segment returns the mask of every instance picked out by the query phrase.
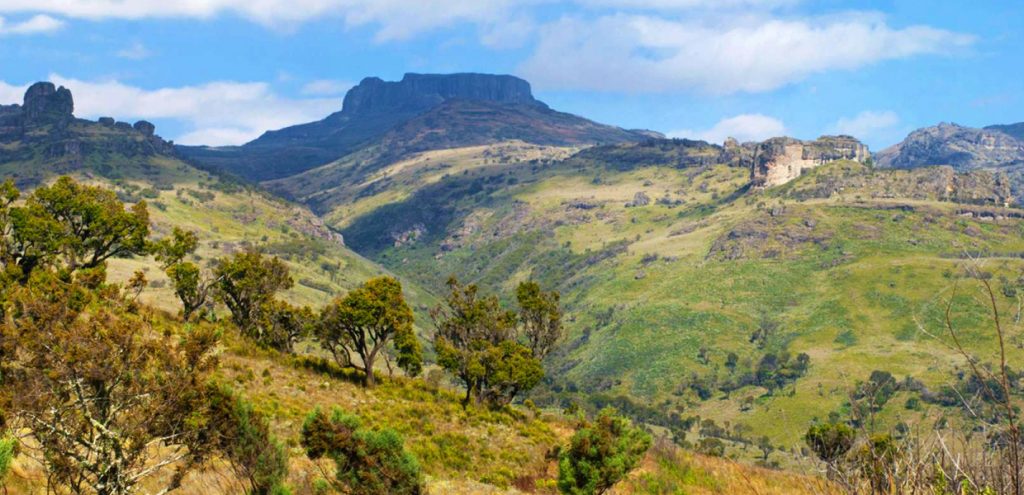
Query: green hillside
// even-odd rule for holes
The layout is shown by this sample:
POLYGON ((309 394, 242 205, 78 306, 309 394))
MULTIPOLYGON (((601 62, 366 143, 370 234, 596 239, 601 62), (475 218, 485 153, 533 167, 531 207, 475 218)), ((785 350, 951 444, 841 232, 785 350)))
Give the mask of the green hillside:
MULTIPOLYGON (((167 235, 175 227, 196 231, 202 242, 195 256, 204 263, 242 249, 257 248, 285 259, 289 264, 296 282, 287 297, 295 302, 317 306, 384 270, 346 247, 341 236, 329 228, 306 207, 283 200, 235 180, 201 170, 177 157, 172 145, 154 134, 151 124, 140 122, 134 126, 107 119, 97 122, 73 118, 69 108, 60 108, 60 93, 42 83, 33 87, 44 94, 36 105, 53 107, 34 121, 19 121, 19 106, 8 107, 9 114, 1 115, 17 125, 0 128, 0 177, 12 179, 21 189, 30 189, 64 174, 113 189, 126 202, 146 201, 149 205, 155 236, 167 235)), ((152 289, 143 296, 147 301, 165 309, 177 310, 177 303, 160 268, 150 259, 116 260, 111 267, 111 277, 125 280, 139 267, 145 271, 152 289)), ((429 295, 412 285, 407 285, 408 294, 420 310, 425 310, 432 300, 429 295)))
MULTIPOLYGON (((942 168, 901 171, 875 170, 855 162, 836 162, 817 169, 784 186, 762 191, 749 191, 747 168, 703 163, 718 153, 706 145, 682 141, 658 141, 647 144, 594 148, 567 160, 510 160, 479 164, 422 184, 414 191, 385 184, 342 198, 326 218, 341 228, 350 246, 392 270, 437 291, 449 273, 504 293, 529 276, 562 292, 570 334, 558 353, 547 361, 550 379, 533 399, 554 405, 582 399, 596 405, 613 403, 692 438, 692 417, 737 425, 740 436, 767 435, 780 447, 799 447, 807 425, 832 413, 847 414, 850 389, 878 369, 923 383, 929 400, 921 410, 904 410, 909 391, 890 401, 878 415, 894 422, 915 420, 939 409, 930 393, 951 380, 959 360, 948 348, 939 316, 953 283, 963 278, 964 257, 977 257, 984 270, 1014 287, 1023 267, 1020 211, 1001 207, 1005 195, 999 178, 985 172, 961 175, 942 168), (757 378, 766 355, 779 372, 757 378)), ((985 333, 986 314, 973 293, 960 292, 956 299, 956 322, 967 335, 972 351, 990 351, 995 340, 985 333)), ((1005 310, 1016 308, 1016 296, 999 299, 1005 310)))

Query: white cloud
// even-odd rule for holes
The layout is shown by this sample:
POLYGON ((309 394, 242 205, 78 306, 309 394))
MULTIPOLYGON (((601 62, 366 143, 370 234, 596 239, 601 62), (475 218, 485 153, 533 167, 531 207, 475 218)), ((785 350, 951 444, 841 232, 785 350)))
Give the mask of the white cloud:
MULTIPOLYGON (((117 81, 84 81, 51 74, 49 80, 60 86, 68 87, 74 95, 76 116, 90 119, 108 115, 126 121, 138 119, 168 119, 180 122, 187 129, 181 136, 168 136, 183 144, 229 145, 242 144, 257 137, 265 131, 316 120, 339 109, 342 102, 340 98, 326 98, 322 97, 295 99, 283 97, 275 93, 267 83, 220 81, 196 85, 147 90, 117 81)), ((26 87, 0 82, 0 103, 20 103, 26 87)))
POLYGON ((8 23, 5 18, 0 17, 0 36, 15 35, 45 34, 54 32, 63 28, 65 22, 47 15, 36 15, 24 21, 12 23, 8 23))
POLYGON ((384 41, 407 39, 418 33, 462 22, 492 23, 503 19, 503 15, 512 8, 547 0, 281 0, 215 0, 193 1, 143 0, 3 0, 0 4, 0 12, 42 12, 74 18, 95 19, 193 18, 206 19, 223 14, 235 14, 267 26, 286 27, 314 19, 333 17, 341 19, 349 26, 373 25, 378 27, 377 40, 384 41))
POLYGON ((342 95, 349 89, 355 85, 348 81, 322 79, 311 81, 301 88, 302 95, 325 96, 342 95))
POLYGON ((589 7, 601 7, 624 8, 643 10, 674 10, 707 9, 759 8, 774 8, 798 4, 800 0, 576 0, 577 4, 589 7))
POLYGON ((786 128, 782 121, 762 114, 743 114, 721 120, 711 128, 704 131, 684 130, 669 132, 669 137, 695 139, 720 144, 724 142, 726 138, 733 137, 741 142, 760 141, 773 137, 785 136, 786 128))
POLYGON ((129 46, 122 49, 117 52, 117 57, 133 60, 141 60, 149 57, 153 54, 145 45, 140 42, 136 41, 129 46))
POLYGON ((520 68, 520 72, 540 87, 552 89, 586 89, 608 91, 664 91, 697 90, 713 94, 770 91, 803 79, 812 74, 833 70, 854 70, 880 61, 904 58, 916 55, 945 53, 972 44, 974 37, 924 26, 892 28, 879 15, 851 14, 843 16, 800 19, 783 19, 761 16, 711 16, 698 20, 673 20, 657 16, 616 14, 590 19, 567 17, 541 28, 536 50, 520 68))
POLYGON ((27 89, 27 86, 16 86, 0 81, 0 105, 17 104, 22 104, 24 94, 27 89))
POLYGON ((839 119, 832 127, 836 133, 849 135, 860 138, 872 137, 883 131, 891 129, 900 122, 899 116, 894 111, 864 111, 851 118, 844 117, 839 119))

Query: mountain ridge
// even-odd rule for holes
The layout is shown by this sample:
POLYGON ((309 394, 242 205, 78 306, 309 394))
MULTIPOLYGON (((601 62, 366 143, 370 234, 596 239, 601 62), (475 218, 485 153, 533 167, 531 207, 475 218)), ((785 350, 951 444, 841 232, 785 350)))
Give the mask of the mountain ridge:
MULTIPOLYGON (((489 128, 501 128, 504 121, 518 121, 525 116, 539 127, 558 129, 539 144, 547 144, 552 141, 565 145, 634 141, 649 138, 646 132, 630 131, 593 122, 578 116, 555 111, 533 97, 529 82, 513 76, 472 73, 451 74, 407 74, 401 81, 388 82, 376 77, 365 78, 346 94, 343 108, 318 121, 266 132, 255 140, 240 146, 219 148, 179 146, 181 153, 201 163, 219 168, 254 181, 274 180, 297 174, 327 164, 366 147, 377 144, 406 125, 419 119, 416 131, 425 128, 434 134, 447 134, 445 146, 469 146, 489 143, 510 138, 509 126, 498 136, 481 133, 460 134, 449 132, 449 126, 470 122, 479 124, 484 120, 489 128), (432 113, 443 114, 445 118, 429 120, 432 113), (481 119, 481 108, 491 113, 481 119)), ((537 136, 526 132, 522 137, 537 136)))

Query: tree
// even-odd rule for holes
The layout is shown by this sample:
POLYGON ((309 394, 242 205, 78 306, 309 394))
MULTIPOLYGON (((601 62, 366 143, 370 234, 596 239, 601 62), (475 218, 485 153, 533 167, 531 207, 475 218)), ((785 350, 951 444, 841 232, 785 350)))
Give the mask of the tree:
POLYGON ((260 324, 260 343, 283 352, 292 353, 294 349, 294 344, 303 338, 311 334, 315 323, 315 318, 312 310, 307 306, 295 306, 283 301, 274 299, 263 304, 260 313, 261 317, 260 324))
POLYGON ((731 374, 734 373, 738 363, 738 359, 739 359, 737 354, 733 352, 728 352, 726 360, 725 365, 731 374))
POLYGON ((267 258, 257 251, 243 251, 235 254, 231 257, 219 260, 214 270, 216 296, 230 309, 232 320, 242 333, 259 342, 263 341, 261 322, 263 311, 278 291, 290 289, 294 283, 284 262, 277 257, 267 258))
POLYGON ((310 459, 316 460, 325 457, 332 459, 336 465, 335 487, 342 493, 358 493, 362 495, 418 495, 423 493, 423 482, 419 464, 413 455, 404 450, 402 437, 391 429, 373 430, 361 428, 359 417, 345 414, 339 409, 333 410, 330 416, 317 409, 308 416, 302 428, 301 443, 310 459))
POLYGON ((562 315, 559 305, 560 296, 558 292, 544 292, 536 282, 528 281, 519 284, 516 292, 519 309, 519 321, 523 328, 523 333, 529 349, 535 357, 541 360, 548 355, 562 335, 561 319, 562 315))
POLYGON ((640 429, 633 426, 628 419, 618 415, 613 409, 607 408, 600 412, 594 423, 584 421, 571 438, 569 446, 563 450, 559 457, 558 487, 562 493, 572 495, 594 495, 604 493, 636 467, 652 443, 651 437, 640 429))
POLYGON ((489 348, 483 359, 484 369, 484 385, 481 392, 485 401, 496 406, 504 406, 511 402, 518 393, 525 390, 530 390, 542 380, 544 373, 541 363, 534 356, 528 348, 514 341, 507 340, 489 348))
POLYGON ((393 344, 397 352, 399 366, 410 375, 417 375, 422 367, 422 352, 413 327, 413 312, 404 300, 401 283, 396 278, 384 276, 369 280, 360 287, 335 300, 323 309, 317 329, 317 336, 324 347, 330 351, 340 366, 355 366, 348 357, 352 352, 360 357, 361 366, 356 366, 365 373, 367 387, 375 386, 374 365, 379 354, 386 351, 388 344, 393 344))
MULTIPOLYGON (((111 257, 145 254, 147 247, 146 240, 149 234, 149 218, 146 202, 139 202, 127 210, 114 192, 104 188, 79 184, 69 177, 63 175, 52 185, 38 188, 27 198, 24 206, 11 208, 10 213, 16 262, 26 280, 36 266, 58 262, 69 272, 99 268, 111 257)), ((6 186, 2 194, 8 197, 11 192, 6 186)))
POLYGON ((770 440, 767 436, 763 436, 758 439, 757 444, 758 449, 762 451, 762 460, 767 461, 769 456, 775 449, 770 440))
POLYGON ((6 302, 6 319, 0 327, 0 363, 3 367, 3 409, 15 427, 28 429, 52 480, 75 493, 130 494, 142 480, 175 464, 179 472, 170 481, 172 488, 194 464, 195 457, 207 447, 205 437, 197 434, 194 423, 204 412, 205 386, 218 362, 212 352, 217 343, 217 333, 209 327, 197 327, 181 335, 154 330, 147 319, 124 311, 125 302, 116 291, 94 289, 46 270, 36 270, 26 286, 13 289, 6 302))
POLYGON ((838 461, 851 449, 855 438, 855 431, 849 426, 842 423, 820 423, 810 427, 804 437, 806 443, 829 468, 828 474, 830 478, 833 474, 838 461))
POLYGON ((208 300, 209 290, 212 283, 208 278, 204 277, 200 268, 194 263, 185 261, 185 257, 194 252, 198 244, 198 237, 194 232, 188 231, 175 227, 171 235, 155 243, 153 249, 157 259, 162 265, 174 288, 175 294, 183 304, 182 317, 187 323, 195 312, 205 306, 208 300))
POLYGON ((488 384, 489 372, 495 370, 494 365, 489 368, 487 360, 493 349, 505 341, 516 342, 516 315, 502 308, 495 296, 480 297, 476 285, 462 287, 454 277, 448 280, 450 292, 444 304, 432 309, 431 314, 437 328, 434 341, 438 364, 462 381, 466 391, 462 406, 466 407, 474 395, 481 401, 488 384))

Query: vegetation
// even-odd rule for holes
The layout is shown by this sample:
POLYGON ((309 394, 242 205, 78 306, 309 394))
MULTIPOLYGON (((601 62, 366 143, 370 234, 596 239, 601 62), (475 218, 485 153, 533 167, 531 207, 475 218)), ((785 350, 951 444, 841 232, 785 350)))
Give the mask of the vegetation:
POLYGON ((350 357, 355 353, 360 359, 359 369, 365 374, 367 386, 372 387, 376 384, 374 366, 379 355, 387 350, 388 344, 393 344, 397 358, 397 365, 410 376, 417 376, 422 368, 422 351, 413 327, 413 312, 405 302, 400 282, 392 277, 380 277, 368 281, 362 286, 337 299, 323 309, 317 326, 316 335, 321 345, 331 353, 338 365, 344 367, 355 366, 350 357))
POLYGON ((524 316, 524 332, 531 348, 519 343, 520 334, 516 314, 502 308, 496 296, 480 296, 475 285, 463 287, 452 277, 448 283, 450 293, 445 304, 437 307, 431 312, 437 327, 434 343, 439 365, 459 379, 465 388, 464 407, 474 397, 494 406, 508 405, 519 393, 527 391, 539 383, 544 374, 540 359, 544 356, 534 352, 546 352, 559 333, 560 319, 556 294, 543 294, 533 282, 525 282, 520 285, 521 312, 524 316))
POLYGON ((562 493, 573 495, 588 495, 603 494, 636 467, 651 444, 651 437, 640 429, 634 427, 627 418, 619 416, 613 409, 604 409, 592 423, 583 421, 571 440, 570 445, 559 455, 559 468, 558 487, 562 493))
POLYGON ((402 438, 392 429, 372 430, 361 428, 359 418, 345 414, 336 409, 328 416, 320 410, 315 410, 305 421, 302 432, 302 444, 311 460, 327 457, 333 460, 336 466, 335 484, 342 493, 359 493, 369 495, 420 495, 423 483, 419 465, 415 458, 404 450, 402 438))

